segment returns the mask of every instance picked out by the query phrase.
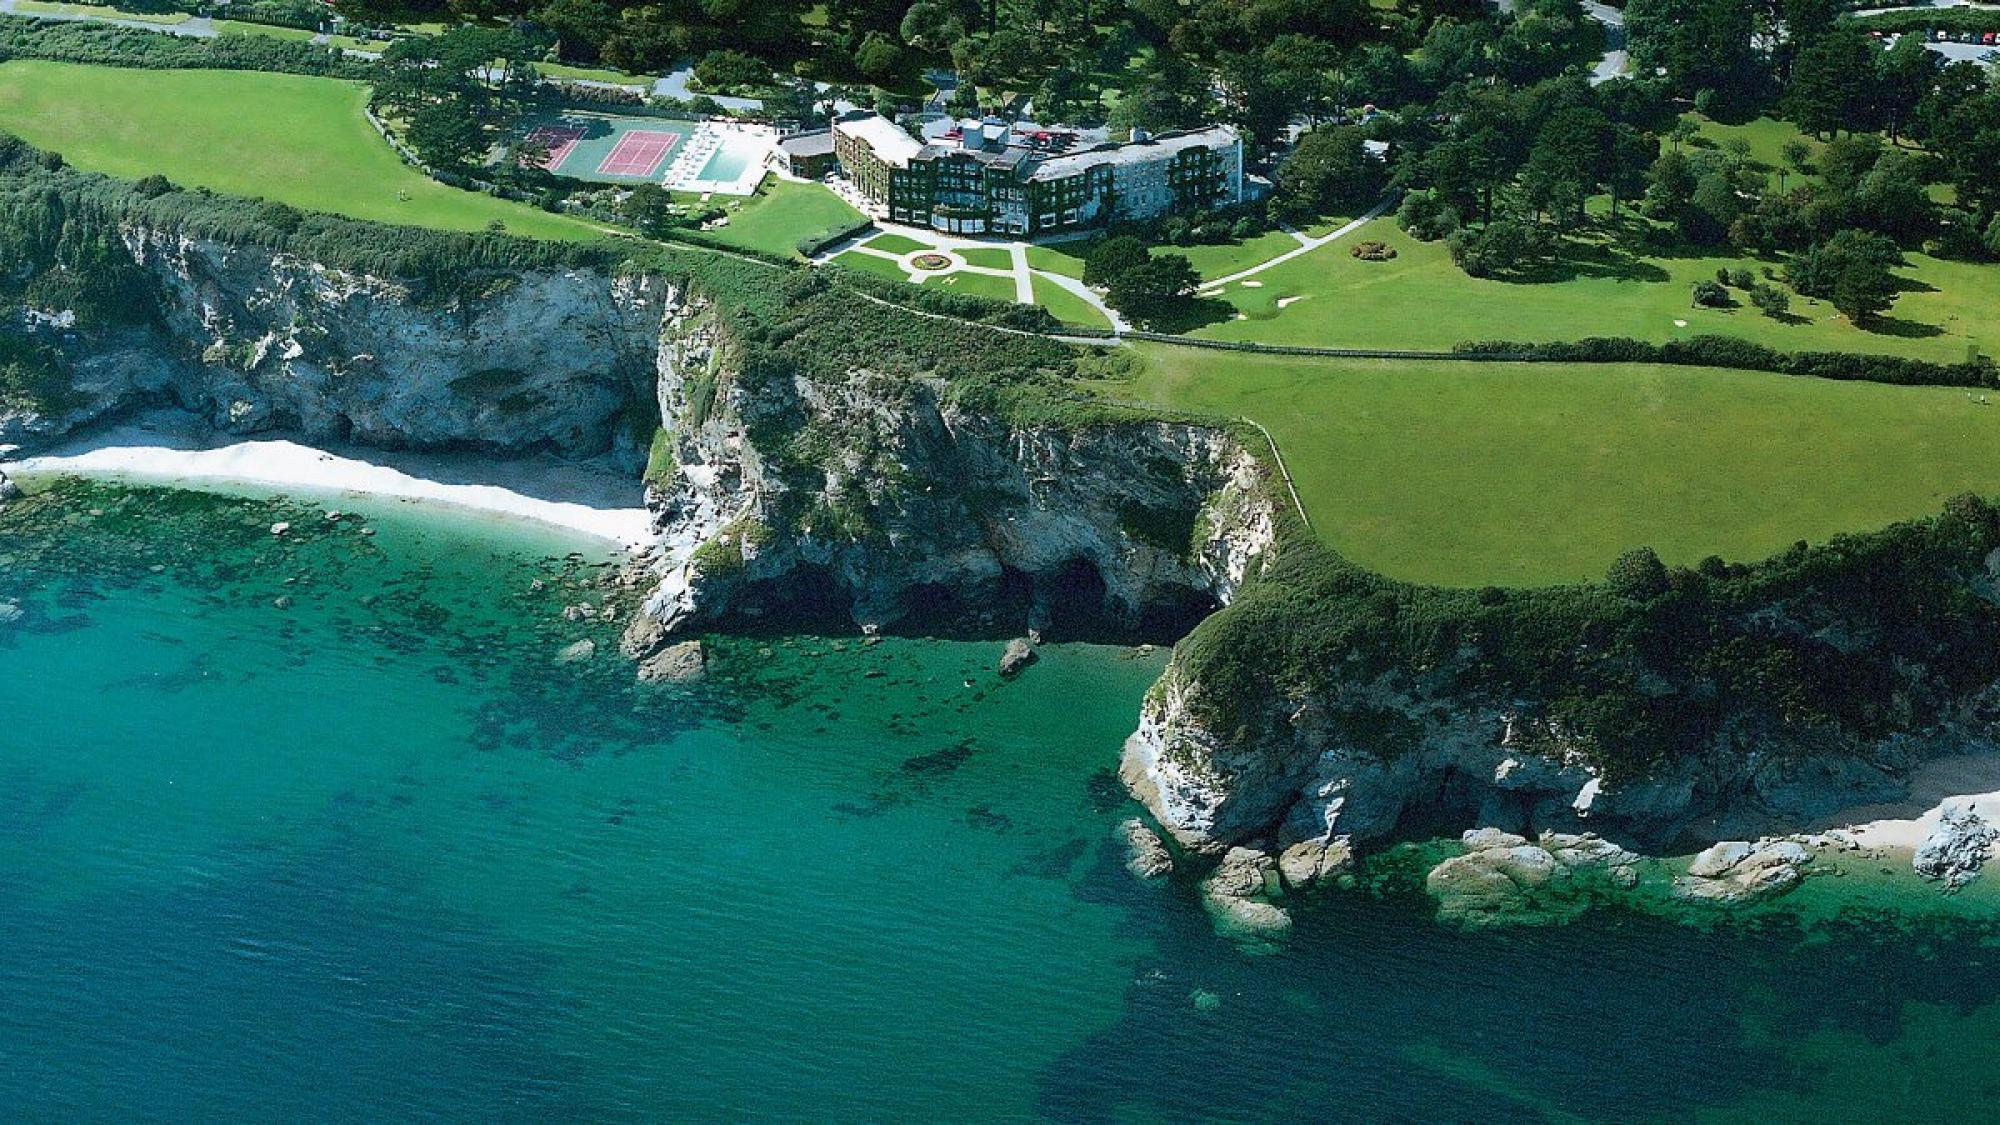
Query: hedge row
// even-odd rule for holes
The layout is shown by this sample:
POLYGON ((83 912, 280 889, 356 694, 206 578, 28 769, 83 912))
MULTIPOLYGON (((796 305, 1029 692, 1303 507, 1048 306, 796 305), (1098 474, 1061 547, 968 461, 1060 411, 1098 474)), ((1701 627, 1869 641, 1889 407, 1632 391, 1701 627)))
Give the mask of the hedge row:
POLYGON ((198 39, 164 32, 85 22, 57 22, 0 14, 0 60, 29 58, 145 69, 207 69, 250 70, 362 79, 370 76, 372 64, 347 57, 332 48, 301 41, 250 35, 198 39))
POLYGON ((1888 12, 1852 17, 1854 25, 1865 30, 1889 32, 1944 31, 1981 33, 2000 31, 2000 10, 1968 8, 1914 8, 1906 11, 1888 12))
POLYGON ((866 217, 861 217, 843 226, 819 235, 809 236, 799 241, 797 248, 800 254, 809 258, 830 247, 868 230, 874 226, 874 221, 866 217))
POLYGON ((1460 344, 1453 350, 1461 356, 1487 358, 1499 357, 1536 362, 1636 362, 1758 370, 1805 377, 1892 384, 1993 387, 2000 384, 2000 373, 1985 356, 1963 364, 1942 364, 1896 356, 1838 352, 1786 352, 1732 337, 1703 335, 1659 344, 1623 337, 1592 337, 1571 342, 1531 343, 1504 341, 1474 341, 1460 344))

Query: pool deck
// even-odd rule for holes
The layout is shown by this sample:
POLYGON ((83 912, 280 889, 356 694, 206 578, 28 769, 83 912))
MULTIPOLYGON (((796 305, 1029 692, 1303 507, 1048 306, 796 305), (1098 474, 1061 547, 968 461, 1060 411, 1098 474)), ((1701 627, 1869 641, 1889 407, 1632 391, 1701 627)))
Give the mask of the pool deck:
POLYGON ((664 185, 675 191, 746 196, 753 194, 767 172, 767 163, 777 141, 777 132, 770 127, 712 120, 702 125, 676 155, 663 177, 664 185), (714 171, 734 171, 730 176, 710 175, 716 157, 737 156, 733 169, 727 166, 714 171))

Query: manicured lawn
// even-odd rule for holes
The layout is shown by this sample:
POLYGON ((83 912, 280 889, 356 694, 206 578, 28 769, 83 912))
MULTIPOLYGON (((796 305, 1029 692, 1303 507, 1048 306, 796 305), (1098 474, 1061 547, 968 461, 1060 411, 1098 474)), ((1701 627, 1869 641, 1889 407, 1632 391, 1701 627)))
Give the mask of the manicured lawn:
POLYGON ((603 82, 624 85, 641 85, 650 87, 655 81, 654 77, 634 75, 625 72, 603 68, 592 68, 552 62, 540 62, 535 64, 537 69, 544 77, 603 82))
POLYGON ((899 281, 909 281, 909 276, 896 261, 871 254, 848 250, 832 258, 831 262, 846 268, 890 278, 899 281))
POLYGON ((1013 266, 1013 257, 1007 249, 995 247, 977 247, 960 250, 956 252, 969 266, 1000 270, 1011 270, 1013 266))
POLYGON ((1067 323, 1090 328, 1109 328, 1107 320, 1098 310, 1080 298, 1041 276, 1031 276, 1035 302, 1047 309, 1058 319, 1067 323))
POLYGON ((1113 397, 1259 420, 1279 442, 1318 533, 1354 561, 1402 578, 1457 585, 1550 583, 1598 577, 1625 548, 1650 544, 1670 563, 1691 564, 1710 553, 1741 561, 1765 557, 1802 538, 1815 541, 1936 511, 1947 496, 1967 490, 2000 495, 2000 405, 1976 406, 1962 389, 1833 382, 1754 373, 1638 365, 1553 365, 1341 360, 1253 355, 1141 344, 1149 368, 1136 382, 1107 385, 1113 397))
POLYGON ((927 286, 948 288, 959 292, 1006 302, 1014 302, 1016 295, 1013 278, 960 272, 930 277, 922 283, 927 286))
POLYGON ((1031 246, 1026 250, 1027 261, 1031 268, 1075 278, 1081 280, 1084 270, 1084 262, 1092 242, 1085 240, 1072 240, 1059 243, 1031 246))
POLYGON ((868 241, 865 245, 891 254, 902 255, 931 248, 930 244, 894 232, 885 232, 868 241))
MULTIPOLYGON (((1272 230, 1245 240, 1220 244, 1187 246, 1163 245, 1155 247, 1155 252, 1184 255, 1204 279, 1219 278, 1241 271, 1297 248, 1299 242, 1290 234, 1281 230, 1272 230)), ((1094 239, 1030 247, 1029 264, 1034 268, 1081 278, 1084 259, 1095 244, 1094 239)), ((1303 229, 1309 234, 1323 234, 1346 222, 1347 218, 1332 218, 1303 229)))
POLYGON ((591 224, 511 202, 447 187, 402 164, 362 116, 368 92, 362 84, 314 77, 243 71, 141 70, 23 60, 0 64, 0 126, 87 169, 133 179, 157 172, 180 184, 263 198, 368 220, 470 231, 500 219, 510 232, 537 237, 575 239, 602 237, 591 224))
POLYGON ((218 19, 212 24, 218 32, 224 35, 255 35, 278 39, 298 41, 309 41, 315 37, 316 32, 291 27, 231 20, 218 19))
POLYGON ((715 196, 711 199, 730 209, 728 226, 709 232, 710 237, 729 244, 776 255, 795 255, 799 243, 806 238, 821 236, 859 221, 862 215, 820 184, 767 179, 756 195, 738 203, 733 197, 715 196))
POLYGON ((1226 276, 1243 270, 1298 247, 1299 242, 1284 230, 1273 230, 1240 242, 1197 246, 1160 246, 1155 253, 1184 255, 1202 278, 1209 279, 1226 276))
POLYGON ((1746 305, 1724 310, 1691 308, 1690 286, 1722 267, 1762 270, 1764 263, 1729 257, 1690 257, 1583 263, 1568 280, 1528 283, 1473 279, 1454 266, 1443 243, 1415 242, 1386 215, 1339 241, 1259 274, 1259 287, 1228 286, 1222 297, 1250 319, 1219 321, 1196 332, 1212 338, 1301 345, 1439 349, 1478 339, 1569 340, 1589 336, 1626 336, 1655 341, 1706 333, 1738 336, 1786 350, 1836 350, 1895 354, 1946 362, 1964 361, 1969 344, 1980 344, 1988 355, 2000 350, 2000 266, 1941 261, 1913 253, 1902 275, 1911 285, 1877 330, 1857 329, 1825 303, 1795 297, 1790 323, 1775 320, 1746 305), (1393 262, 1364 262, 1350 256, 1349 249, 1360 239, 1379 239, 1399 251, 1393 262))
POLYGON ((1750 159, 1771 169, 1788 168, 1783 156, 1783 148, 1789 141, 1803 140, 1815 156, 1826 147, 1820 140, 1803 133, 1791 122, 1769 117, 1762 117, 1741 125, 1724 124, 1696 115, 1689 115, 1699 128, 1699 136, 1722 146, 1733 139, 1748 143, 1750 159))

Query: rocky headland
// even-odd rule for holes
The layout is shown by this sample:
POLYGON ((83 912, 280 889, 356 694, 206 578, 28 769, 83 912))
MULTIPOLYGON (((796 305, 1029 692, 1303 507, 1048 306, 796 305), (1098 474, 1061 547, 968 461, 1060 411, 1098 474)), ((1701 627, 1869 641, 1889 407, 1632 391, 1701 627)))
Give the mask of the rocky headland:
MULTIPOLYGON (((645 679, 682 682, 703 674, 700 632, 801 620, 840 631, 1172 640, 1184 636, 1123 749, 1122 777, 1149 817, 1122 830, 1138 874, 1191 877, 1230 926, 1282 928, 1288 899, 1351 879, 1355 858, 1403 839, 1464 837, 1425 877, 1448 916, 1475 921, 1576 897, 1570 889, 1630 886, 1641 854, 1701 853, 1672 886, 1687 901, 1727 903, 1782 894, 1811 863, 1810 848, 1787 838, 1839 809, 1905 795, 1912 770, 1941 754, 1992 753, 2000 709, 2000 519, 1969 497, 1940 516, 1756 565, 1672 570, 1639 560, 1602 585, 1547 591, 1442 591, 1397 584, 1344 563, 1311 537, 1273 486, 1263 450, 1228 426, 1102 408, 1062 389, 1078 353, 969 326, 912 321, 767 266, 753 298, 686 268, 486 268, 424 285, 275 248, 126 222, 116 227, 120 272, 145 292, 144 314, 93 325, 70 309, 22 303, 11 326, 59 356, 67 393, 0 409, 0 443, 33 449, 140 409, 174 407, 229 435, 280 434, 384 448, 559 454, 643 477, 656 540, 622 580, 643 596, 622 645, 645 679)), ((1949 883, 1975 872, 1995 836, 1959 817, 1919 866, 1949 883)), ((1006 659, 1016 672, 1034 655, 1025 645, 1006 659)))

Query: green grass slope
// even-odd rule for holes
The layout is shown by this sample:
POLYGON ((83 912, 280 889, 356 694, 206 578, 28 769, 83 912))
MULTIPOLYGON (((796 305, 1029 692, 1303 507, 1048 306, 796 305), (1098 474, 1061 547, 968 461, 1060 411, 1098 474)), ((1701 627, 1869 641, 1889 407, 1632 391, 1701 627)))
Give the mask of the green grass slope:
POLYGON ((1275 435, 1319 535, 1353 561, 1397 578, 1453 585, 1534 585, 1597 578, 1623 549, 1648 544, 1670 563, 1691 564, 1710 553, 1734 560, 1760 559, 1802 539, 1816 541, 1935 512, 1946 497, 1961 491, 2000 494, 2000 405, 1977 406, 1962 389, 1846 383, 1707 369, 1634 365, 1585 366, 1357 361, 1253 355, 1142 344, 1147 366, 1137 381, 1105 387, 1110 397, 1257 420, 1275 435))
POLYGON ((579 239, 602 237, 593 225, 512 202, 446 187, 403 164, 362 115, 368 92, 361 84, 325 78, 256 72, 139 70, 23 60, 0 64, 0 128, 62 155, 79 167, 132 179, 158 173, 183 185, 268 199, 367 220, 463 231, 478 231, 497 219, 512 233, 540 238, 579 239))
POLYGON ((1247 283, 1230 284, 1220 295, 1246 318, 1222 320, 1197 331, 1201 337, 1294 345, 1445 350, 1462 341, 1494 338, 1533 341, 1572 340, 1589 336, 1626 336, 1655 342, 1701 334, 1732 335, 1788 351, 1827 350, 1894 354, 1943 362, 1963 362, 1970 344, 2000 354, 2000 267, 1910 256, 1905 292, 1878 329, 1857 329, 1825 302, 1795 299, 1788 321, 1775 320, 1747 305, 1723 310, 1691 308, 1690 287, 1722 267, 1760 269, 1760 263, 1732 257, 1625 258, 1614 254, 1576 264, 1567 279, 1532 283, 1474 279, 1454 265, 1444 244, 1415 242, 1384 216, 1336 243, 1269 269, 1247 283), (1381 240, 1399 252, 1392 262, 1365 262, 1349 255, 1355 241, 1381 240))

